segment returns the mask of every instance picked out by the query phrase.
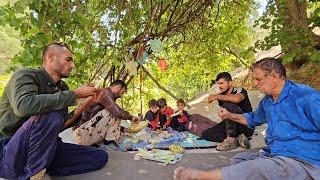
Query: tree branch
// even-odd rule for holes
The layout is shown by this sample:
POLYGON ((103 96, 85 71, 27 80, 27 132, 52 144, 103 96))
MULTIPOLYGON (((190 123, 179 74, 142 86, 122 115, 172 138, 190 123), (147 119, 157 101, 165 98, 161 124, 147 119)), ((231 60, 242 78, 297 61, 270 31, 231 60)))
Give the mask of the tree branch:
POLYGON ((225 51, 234 56, 239 60, 241 64, 242 64, 247 68, 251 67, 245 62, 244 61, 242 58, 237 55, 237 53, 233 52, 229 46, 227 44, 228 49, 226 48, 225 47, 225 51))
POLYGON ((180 99, 172 93, 160 84, 157 79, 152 76, 144 67, 145 66, 141 66, 142 70, 148 75, 146 76, 149 76, 154 83, 162 90, 168 94, 170 96, 176 100, 180 99))
POLYGON ((167 26, 171 26, 170 25, 172 21, 172 18, 176 10, 176 9, 179 4, 179 0, 177 0, 173 10, 170 15, 169 19, 167 23, 167 26))
POLYGON ((217 22, 220 11, 220 4, 222 0, 219 0, 217 7, 217 13, 215 17, 215 22, 217 22))

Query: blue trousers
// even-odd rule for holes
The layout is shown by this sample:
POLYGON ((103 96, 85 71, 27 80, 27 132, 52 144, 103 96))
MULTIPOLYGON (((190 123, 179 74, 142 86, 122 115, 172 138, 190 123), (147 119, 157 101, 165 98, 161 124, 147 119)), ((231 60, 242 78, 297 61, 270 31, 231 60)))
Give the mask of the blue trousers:
POLYGON ((11 138, 3 138, 0 142, 0 177, 10 179, 27 179, 41 171, 42 169, 46 168, 49 175, 54 176, 65 176, 84 173, 100 169, 108 162, 108 156, 107 152, 91 147, 78 145, 74 144, 64 143, 62 141, 58 136, 64 122, 63 119, 62 111, 55 111, 50 113, 37 116, 33 116, 26 121, 11 138))

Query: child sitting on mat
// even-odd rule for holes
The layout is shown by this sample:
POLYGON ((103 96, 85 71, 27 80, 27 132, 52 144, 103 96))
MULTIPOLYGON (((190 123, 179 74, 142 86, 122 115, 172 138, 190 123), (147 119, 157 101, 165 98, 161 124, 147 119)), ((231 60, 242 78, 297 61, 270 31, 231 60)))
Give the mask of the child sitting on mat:
POLYGON ((174 114, 174 110, 169 106, 167 106, 166 99, 164 98, 160 98, 157 102, 160 112, 160 125, 163 130, 164 130, 171 125, 171 121, 172 119, 171 115, 174 114))
POLYGON ((165 121, 166 120, 165 116, 160 117, 161 115, 159 111, 159 106, 158 108, 157 100, 153 99, 152 99, 148 102, 149 110, 146 112, 144 120, 145 119, 149 121, 149 123, 148 127, 152 128, 153 130, 157 130, 159 126, 160 121, 161 117, 163 120, 161 121, 165 121))
POLYGON ((177 103, 177 106, 178 110, 172 115, 171 116, 172 118, 170 126, 171 127, 175 130, 179 131, 183 131, 188 130, 185 127, 185 125, 189 119, 189 114, 185 109, 186 104, 184 100, 182 99, 178 99, 176 103, 177 103))

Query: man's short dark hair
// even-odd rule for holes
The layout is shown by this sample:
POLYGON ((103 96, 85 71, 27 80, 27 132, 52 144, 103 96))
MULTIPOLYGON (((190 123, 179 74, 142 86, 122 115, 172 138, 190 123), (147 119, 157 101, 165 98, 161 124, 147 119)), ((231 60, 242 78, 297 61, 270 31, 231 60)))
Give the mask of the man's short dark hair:
POLYGON ((267 57, 269 58, 264 58, 252 64, 252 70, 256 68, 258 68, 264 71, 265 71, 270 74, 272 72, 274 72, 280 75, 280 77, 285 78, 286 76, 286 70, 283 64, 278 60, 272 57, 267 57))
POLYGON ((63 49, 63 47, 67 48, 72 54, 72 52, 68 45, 64 43, 60 42, 53 42, 55 43, 51 43, 47 45, 46 45, 43 51, 42 58, 44 58, 44 57, 51 48, 52 47, 56 46, 57 47, 62 47, 63 49))
POLYGON ((227 72, 222 72, 218 74, 215 81, 216 82, 221 79, 223 78, 224 79, 229 82, 230 81, 232 81, 232 79, 231 75, 227 72))
POLYGON ((185 101, 182 99, 178 99, 176 103, 178 103, 176 104, 180 103, 185 105, 185 101))
POLYGON ((122 80, 117 80, 113 81, 110 85, 110 87, 116 86, 120 85, 122 89, 123 88, 127 89, 127 87, 126 83, 122 80))
POLYGON ((160 98, 157 102, 157 103, 159 107, 159 108, 163 108, 163 107, 167 106, 166 99, 164 98, 160 98))
POLYGON ((149 109, 150 107, 154 107, 158 106, 157 101, 158 100, 152 99, 148 102, 149 109))

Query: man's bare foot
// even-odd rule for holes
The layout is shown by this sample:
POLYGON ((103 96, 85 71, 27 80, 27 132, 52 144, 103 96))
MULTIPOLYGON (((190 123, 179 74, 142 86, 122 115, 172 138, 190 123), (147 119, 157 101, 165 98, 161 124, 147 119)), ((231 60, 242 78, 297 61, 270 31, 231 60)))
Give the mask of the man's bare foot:
POLYGON ((183 167, 179 167, 174 170, 174 180, 194 180, 201 179, 202 175, 202 173, 206 173, 195 169, 192 169, 183 167))
POLYGON ((174 170, 174 172, 173 179, 176 180, 220 180, 221 178, 221 171, 222 170, 218 169, 211 171, 201 171, 199 170, 182 167, 179 167, 174 170))

